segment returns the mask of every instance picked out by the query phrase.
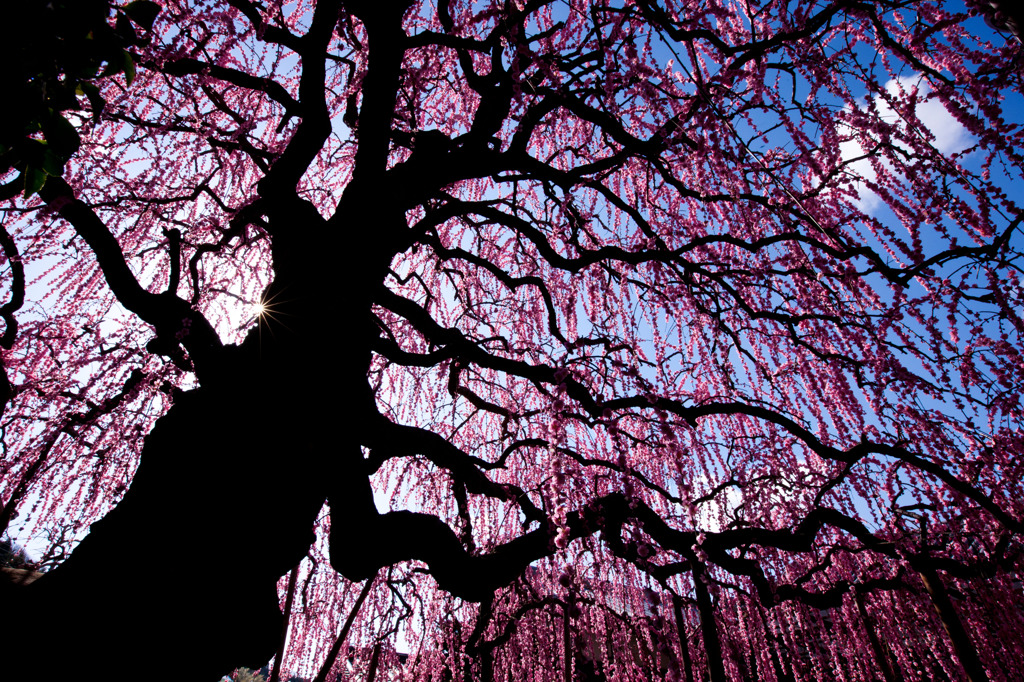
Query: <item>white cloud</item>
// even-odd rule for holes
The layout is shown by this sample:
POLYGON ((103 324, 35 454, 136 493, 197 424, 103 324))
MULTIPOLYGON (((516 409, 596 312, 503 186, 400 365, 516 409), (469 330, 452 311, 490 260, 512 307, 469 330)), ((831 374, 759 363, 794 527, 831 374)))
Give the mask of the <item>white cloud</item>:
MULTIPOLYGON (((930 134, 930 141, 937 151, 945 155, 953 154, 963 151, 973 143, 973 137, 963 125, 953 117, 939 99, 927 98, 930 91, 930 85, 918 75, 893 79, 886 83, 885 88, 888 94, 895 98, 907 97, 916 87, 918 101, 915 112, 925 133, 930 134)), ((855 160, 847 168, 847 172, 858 176, 866 181, 875 181, 877 175, 871 163, 865 156, 866 151, 859 141, 852 139, 840 143, 839 150, 843 161, 855 160)), ((862 210, 870 214, 882 207, 882 200, 861 181, 854 186, 859 196, 855 203, 862 210)), ((909 124, 898 115, 882 96, 875 96, 873 104, 884 121, 897 123, 905 132, 909 124)))
POLYGON ((735 519, 736 513, 743 500, 742 492, 734 487, 730 487, 714 498, 699 505, 694 524, 697 531, 716 533, 725 529, 731 521, 735 519))

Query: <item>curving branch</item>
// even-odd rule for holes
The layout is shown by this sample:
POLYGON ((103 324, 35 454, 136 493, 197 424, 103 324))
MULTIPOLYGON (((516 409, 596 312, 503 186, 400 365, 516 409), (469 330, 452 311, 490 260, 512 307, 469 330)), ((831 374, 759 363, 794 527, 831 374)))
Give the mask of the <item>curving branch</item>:
POLYGON ((157 333, 155 351, 172 356, 178 362, 191 369, 177 351, 179 343, 187 350, 197 373, 202 374, 214 361, 214 356, 223 344, 207 319, 184 300, 171 293, 153 294, 141 286, 128 266, 118 241, 99 217, 87 204, 77 198, 69 185, 62 178, 51 178, 40 191, 40 196, 75 228, 76 232, 90 247, 111 291, 123 306, 154 327, 157 333))

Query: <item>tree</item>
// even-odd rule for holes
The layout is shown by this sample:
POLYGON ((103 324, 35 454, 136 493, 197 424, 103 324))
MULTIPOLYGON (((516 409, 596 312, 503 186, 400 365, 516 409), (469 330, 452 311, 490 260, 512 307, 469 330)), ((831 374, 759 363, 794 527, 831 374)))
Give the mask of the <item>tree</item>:
POLYGON ((407 669, 422 679, 649 679, 653 669, 671 679, 798 679, 842 666, 851 678, 923 679, 932 672, 981 680, 1020 654, 1021 612, 994 619, 994 604, 1016 604, 1023 517, 1021 209, 1010 190, 1021 178, 1020 43, 987 28, 978 10, 936 2, 563 2, 171 0, 130 54, 134 83, 105 71, 102 115, 75 121, 82 145, 63 172, 4 204, 4 322, 17 333, 3 353, 12 393, 3 418, 3 528, 18 517, 26 533, 64 523, 68 559, 16 595, 0 636, 17 671, 47 680, 69 659, 124 680, 171 659, 198 680, 267 662, 322 680, 344 667, 384 680, 402 664, 392 642, 399 631, 414 645, 407 669), (998 632, 1007 655, 984 640, 998 632))
POLYGON ((234 672, 232 679, 235 682, 265 682, 265 678, 261 673, 250 670, 246 668, 241 668, 234 672))
POLYGON ((138 32, 150 30, 160 6, 148 0, 138 0, 123 7, 112 7, 107 0, 85 0, 74 2, 31 0, 9 9, 3 35, 2 58, 9 64, 0 81, 10 101, 17 104, 5 108, 0 119, 0 169, 5 175, 16 169, 15 179, 0 187, 0 197, 9 198, 23 191, 31 195, 44 185, 46 176, 61 175, 65 164, 81 144, 78 132, 62 112, 81 109, 78 94, 88 100, 96 116, 101 112, 105 102, 95 81, 101 77, 124 73, 129 85, 134 78, 135 68, 131 53, 124 48, 144 45, 146 41, 138 32), (108 21, 112 10, 117 18, 113 25, 108 21))
POLYGON ((28 556, 24 548, 6 538, 0 538, 0 567, 5 568, 27 568, 32 566, 32 561, 28 556))
MULTIPOLYGON (((81 109, 77 95, 81 94, 88 100, 95 116, 101 112, 105 102, 95 82, 97 78, 124 72, 130 83, 135 73, 131 53, 123 48, 146 43, 135 29, 150 29, 159 7, 148 0, 138 0, 115 10, 116 22, 112 27, 108 20, 111 8, 107 0, 81 0, 73 2, 31 0, 8 8, 0 41, 0 59, 8 66, 0 77, 0 87, 10 102, 17 103, 0 111, 0 173, 8 178, 0 188, 0 200, 9 199, 22 192, 32 195, 44 184, 47 177, 62 175, 65 164, 80 146, 78 131, 62 112, 81 109)), ((5 232, 0 238, 0 243, 12 271, 12 297, 0 311, 7 327, 0 339, 0 347, 10 351, 17 337, 17 322, 14 313, 23 305, 24 269, 19 260, 17 244, 5 232)), ((11 396, 12 388, 0 361, 0 417, 11 396)))

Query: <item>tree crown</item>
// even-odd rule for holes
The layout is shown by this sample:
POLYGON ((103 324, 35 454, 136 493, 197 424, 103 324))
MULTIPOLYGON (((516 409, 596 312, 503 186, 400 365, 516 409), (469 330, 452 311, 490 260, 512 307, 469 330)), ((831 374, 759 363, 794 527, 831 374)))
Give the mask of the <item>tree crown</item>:
MULTIPOLYGON (((75 121, 82 146, 64 174, 51 173, 35 198, 12 198, 4 210, 4 363, 12 388, 3 418, 4 525, 31 500, 27 523, 60 534, 64 547, 123 498, 155 422, 172 404, 199 414, 201 395, 223 396, 218 412, 193 420, 195 440, 222 426, 267 460, 257 428, 296 461, 275 467, 317 472, 316 510, 330 496, 298 588, 306 625, 292 650, 325 651, 356 591, 346 583, 377 577, 374 612, 353 636, 378 661, 373 636, 403 628, 425 659, 451 645, 488 662, 558 605, 586 631, 619 639, 642 612, 648 655, 670 648, 666 613, 717 599, 742 605, 739 641, 771 636, 762 608, 794 618, 807 606, 853 613, 848 591, 882 601, 913 572, 936 566, 963 578, 1018 566, 1023 496, 1021 209, 1011 190, 1022 175, 1019 44, 987 30, 976 10, 937 2, 455 2, 190 2, 169 0, 130 56, 135 75, 102 81, 103 113, 75 121), (390 496, 377 515, 370 486, 390 496), (366 538, 348 527, 370 517, 366 538)), ((292 496, 303 476, 282 474, 281 489, 219 491, 224 496, 292 496)), ((6 181, 29 187, 28 167, 11 166, 6 181)), ((182 461, 201 480, 205 463, 182 461)), ((555 655, 540 646, 531 662, 555 655)))

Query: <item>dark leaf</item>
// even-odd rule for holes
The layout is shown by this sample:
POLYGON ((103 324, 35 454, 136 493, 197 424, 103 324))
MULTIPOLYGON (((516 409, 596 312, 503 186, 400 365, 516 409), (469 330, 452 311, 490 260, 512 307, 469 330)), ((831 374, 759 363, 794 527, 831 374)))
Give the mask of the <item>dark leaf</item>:
POLYGON ((80 138, 76 129, 67 119, 58 114, 54 113, 47 120, 44 125, 44 134, 47 141, 52 147, 53 152, 66 159, 76 152, 80 145, 80 138))
POLYGON ((134 44, 138 41, 138 37, 130 19, 124 14, 118 13, 115 29, 118 35, 122 38, 129 44, 134 44))
POLYGON ((137 0, 128 4, 124 9, 129 18, 139 26, 147 30, 151 29, 156 18, 162 8, 158 3, 147 0, 137 0))
POLYGON ((94 119, 98 118, 102 112, 105 106, 105 100, 100 94, 98 86, 92 83, 84 82, 79 84, 78 88, 82 94, 88 98, 93 112, 94 119))
POLYGON ((119 55, 114 58, 108 60, 104 69, 96 75, 97 78, 105 78, 114 75, 123 71, 123 61, 119 55))
POLYGON ((49 89, 51 106, 56 109, 61 111, 66 110, 74 110, 80 108, 76 96, 77 84, 73 79, 67 78, 55 86, 49 89))
POLYGON ((23 139, 16 147, 16 152, 21 161, 30 166, 39 167, 43 164, 43 157, 48 149, 48 145, 45 141, 36 139, 23 139))
POLYGON ((126 51, 122 53, 124 54, 123 68, 125 75, 127 85, 130 86, 136 78, 136 69, 134 61, 131 55, 126 51))
POLYGON ((97 57, 90 55, 81 55, 80 58, 72 61, 67 66, 66 74, 69 79, 84 79, 97 77, 103 62, 97 57))
POLYGON ((30 197, 41 189, 45 183, 47 175, 42 169, 33 166, 29 166, 23 171, 23 175, 25 183, 25 196, 30 197))
POLYGON ((46 175, 51 176, 58 177, 62 175, 64 171, 64 160, 53 148, 49 148, 43 153, 42 164, 42 169, 46 175))

